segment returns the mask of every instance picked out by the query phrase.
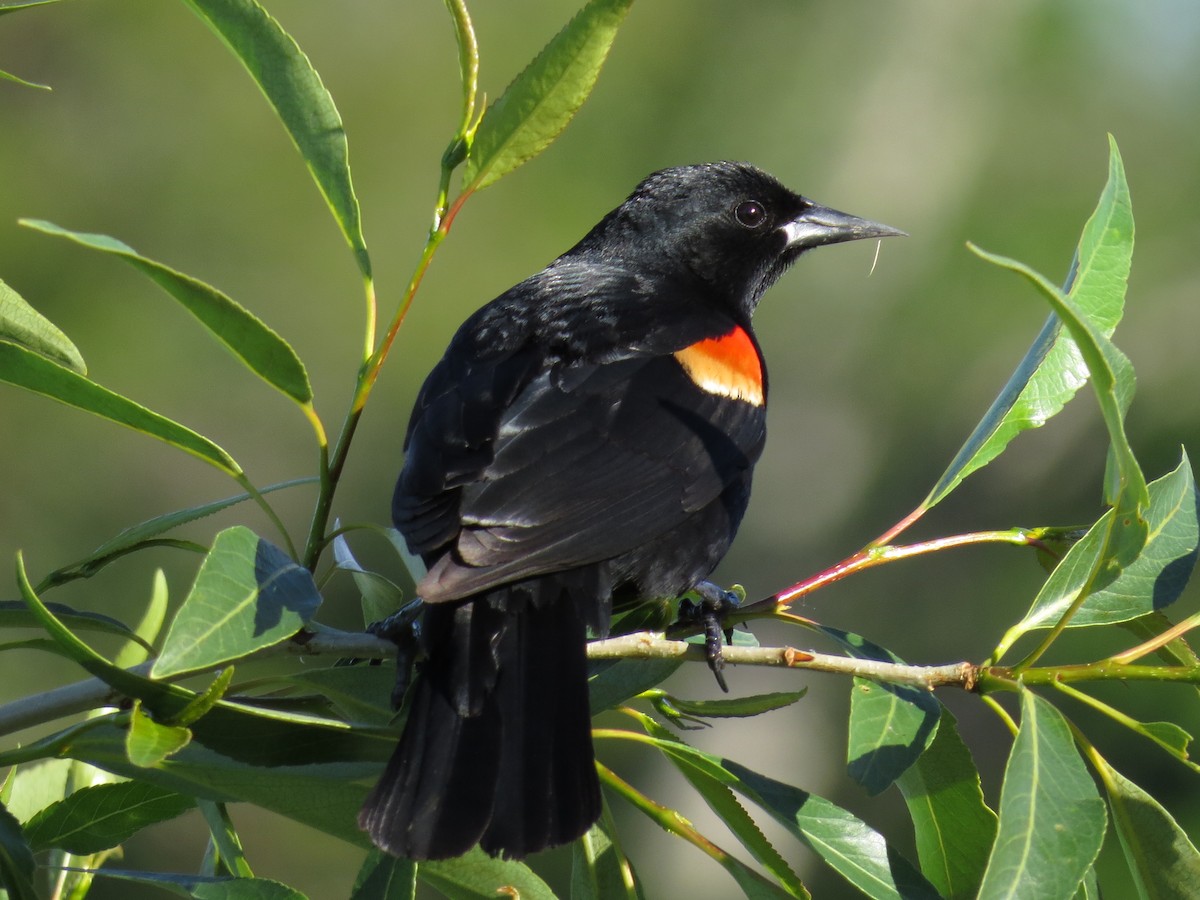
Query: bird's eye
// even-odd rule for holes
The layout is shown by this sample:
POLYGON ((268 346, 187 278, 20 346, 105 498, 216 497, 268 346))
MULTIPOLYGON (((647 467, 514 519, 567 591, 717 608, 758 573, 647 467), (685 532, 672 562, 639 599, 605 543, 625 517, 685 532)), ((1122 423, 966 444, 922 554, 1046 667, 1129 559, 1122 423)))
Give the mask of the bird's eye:
POLYGON ((753 229, 762 225, 767 220, 767 212, 763 205, 757 201, 748 200, 739 204, 734 211, 735 219, 744 227, 753 229))

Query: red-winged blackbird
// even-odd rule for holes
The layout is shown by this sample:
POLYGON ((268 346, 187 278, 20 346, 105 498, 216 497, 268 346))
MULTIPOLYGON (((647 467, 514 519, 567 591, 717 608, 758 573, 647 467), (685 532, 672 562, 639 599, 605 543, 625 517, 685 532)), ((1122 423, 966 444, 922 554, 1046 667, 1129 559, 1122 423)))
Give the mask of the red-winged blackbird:
POLYGON ((803 251, 818 246, 903 232, 816 205, 750 165, 725 162, 667 169, 650 176, 569 251, 468 318, 419 393, 408 429, 405 462, 393 500, 394 524, 429 567, 417 590, 425 602, 419 637, 424 654, 400 743, 358 818, 379 848, 416 860, 456 857, 477 843, 490 854, 517 858, 579 837, 598 819, 602 800, 593 756, 587 688, 586 629, 605 633, 613 593, 651 598, 679 596, 707 577, 728 549, 748 502, 752 471, 765 442, 766 371, 750 319, 763 293, 803 251))

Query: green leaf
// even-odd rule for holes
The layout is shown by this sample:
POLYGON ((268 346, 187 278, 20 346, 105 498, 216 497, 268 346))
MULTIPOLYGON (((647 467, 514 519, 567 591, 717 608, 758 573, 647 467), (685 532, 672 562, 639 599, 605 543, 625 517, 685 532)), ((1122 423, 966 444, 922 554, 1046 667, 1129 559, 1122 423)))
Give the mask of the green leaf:
POLYGON ((516 896, 523 900, 556 900, 555 894, 540 877, 520 861, 494 859, 476 847, 466 854, 453 860, 424 862, 418 868, 418 879, 455 900, 494 900, 498 896, 516 896))
POLYGON ((546 46, 485 113, 476 133, 465 164, 463 179, 468 192, 487 187, 544 150, 566 126, 591 92, 621 23, 633 0, 591 0, 546 46))
POLYGON ((371 265, 362 230, 360 209, 352 184, 348 160, 348 147, 343 122, 332 98, 306 55, 270 14, 254 0, 185 0, 188 6, 205 21, 246 68, 273 108, 301 155, 354 254, 358 267, 365 277, 371 277, 371 265))
MULTIPOLYGON (((874 682, 856 677, 852 686, 847 755, 849 774, 872 795, 880 793, 890 785, 920 757, 934 737, 942 709, 939 701, 928 691, 909 686, 874 682)), ((857 634, 826 626, 819 626, 820 631, 839 642, 852 656, 904 665, 904 661, 890 651, 857 634)))
POLYGON ((187 428, 95 383, 76 373, 22 347, 0 340, 0 380, 45 396, 156 438, 193 455, 236 477, 242 474, 240 466, 219 446, 187 428))
POLYGON ((577 841, 572 844, 572 867, 570 900, 644 900, 639 884, 633 874, 632 866, 614 837, 611 816, 606 812, 599 823, 594 825, 577 841))
POLYGON ((373 848, 367 855, 358 873, 350 900, 415 900, 417 864, 409 860, 400 859, 373 848))
MULTIPOLYGON (((0 70, 0 79, 11 81, 24 86, 48 91, 53 89, 49 85, 33 82, 22 78, 6 71, 0 70)), ((0 12, 4 11, 1 7, 0 12)))
POLYGON ((804 697, 808 689, 792 692, 779 692, 716 700, 684 700, 661 690, 648 691, 645 695, 663 714, 673 718, 679 715, 701 719, 708 718, 736 718, 749 717, 788 707, 804 697))
POLYGON ((620 659, 590 662, 589 690, 590 708, 593 715, 621 704, 663 682, 683 664, 680 659, 649 659, 645 660, 620 659))
POLYGON ((153 281, 174 298, 247 366, 265 381, 303 406, 310 405, 313 394, 304 366, 289 344, 249 311, 215 288, 141 255, 124 243, 106 235, 74 232, 43 220, 22 219, 23 225, 50 235, 65 238, 86 247, 116 256, 126 261, 153 281))
POLYGON ((1091 758, 1107 791, 1113 823, 1140 897, 1149 900, 1190 900, 1200 895, 1200 853, 1184 831, 1165 808, 1147 792, 1115 770, 1098 754, 1092 754, 1091 758))
POLYGON ((4 5, 0 6, 0 16, 19 11, 60 2, 60 0, 32 0, 32 2, 23 2, 4 5))
POLYGON ((77 348, 66 335, 25 301, 15 291, 0 279, 0 339, 20 345, 82 375, 86 375, 86 366, 77 348))
MULTIPOLYGON (((810 900, 810 895, 802 882, 734 796, 727 782, 731 779, 726 775, 714 775, 708 760, 701 766, 690 756, 666 753, 667 757, 721 820, 768 873, 779 882, 783 895, 810 900)), ((647 716, 640 720, 650 735, 666 743, 672 742, 687 746, 647 716)), ((747 879, 741 871, 729 870, 740 883, 747 879)))
POLYGON ((7 893, 7 900, 39 900, 33 882, 36 864, 31 850, 26 840, 19 822, 4 806, 0 804, 0 884, 7 893))
MULTIPOLYGON (((1146 542, 1140 555, 1110 582, 1091 592, 1070 621, 1070 627, 1102 625, 1128 621, 1163 609, 1178 600, 1190 578, 1200 549, 1200 498, 1186 453, 1177 469, 1148 485, 1149 504, 1144 515, 1147 527, 1146 542)), ((1021 635, 1032 629, 1053 627, 1087 585, 1104 547, 1116 511, 1110 510, 1071 548, 1042 587, 1025 617, 1008 632, 1000 646, 1002 653, 1021 635)))
POLYGON ((190 743, 192 736, 191 730, 185 726, 158 723, 147 714, 138 701, 131 712, 126 741, 126 753, 130 762, 139 767, 148 768, 155 766, 180 751, 190 743))
POLYGON ((141 619, 134 628, 134 637, 119 650, 113 661, 114 665, 119 668, 130 668, 145 661, 150 653, 154 653, 153 646, 160 633, 165 622, 168 608, 168 586, 165 574, 161 568, 155 570, 150 598, 143 610, 141 619))
MULTIPOLYGON (((116 635, 138 643, 146 649, 152 651, 153 647, 144 641, 124 623, 114 618, 98 613, 78 611, 62 603, 49 603, 45 605, 62 621, 78 631, 102 633, 116 635)), ((0 629, 41 627, 41 621, 31 612, 26 604, 20 601, 0 601, 0 629)))
POLYGON ((305 896, 294 889, 277 881, 261 878, 241 878, 184 874, 171 874, 124 870, 107 867, 93 871, 94 876, 161 888, 175 895, 196 900, 308 900, 305 896))
POLYGON ((116 847, 145 827, 172 819, 195 807, 191 798, 138 781, 129 781, 82 788, 38 813, 26 826, 26 834, 35 852, 52 848, 60 848, 77 855, 85 856, 116 847))
POLYGON ((922 871, 946 900, 970 900, 976 896, 997 829, 997 816, 985 803, 979 776, 970 752, 958 734, 954 717, 943 708, 937 732, 927 750, 896 782, 904 798, 914 825, 918 855, 922 871))
POLYGON ((333 540, 332 545, 337 568, 350 573, 361 596, 364 623, 380 622, 401 608, 405 595, 401 588, 382 574, 370 571, 362 567, 354 556, 344 535, 339 533, 333 540))
POLYGON ((338 666, 299 671, 288 675, 287 682, 300 688, 314 691, 329 699, 347 721, 382 726, 388 725, 396 715, 390 706, 390 693, 395 684, 396 676, 393 667, 359 665, 355 666, 338 666))
MULTIPOLYGON (((921 506, 927 510, 948 495, 962 480, 991 461, 1021 432, 1040 426, 1061 410, 1087 380, 1088 370, 1071 335, 1063 333, 1058 315, 1052 314, 1010 379, 921 506)), ((1134 227, 1129 192, 1119 152, 1111 136, 1108 180, 1095 209, 1084 228, 1066 286, 1074 303, 1093 321, 1104 336, 1111 336, 1123 313, 1124 292, 1132 255, 1134 227)))
POLYGON ((241 525, 220 531, 169 631, 162 650, 152 669, 152 677, 161 678, 220 665, 281 641, 296 633, 320 606, 321 598, 310 573, 273 545, 241 525))
POLYGON ((979 900, 1037 897, 1041 900, 1071 900, 1099 852, 1106 825, 1105 807, 1075 747, 1068 724, 1052 704, 1023 689, 1021 724, 1006 767, 1000 802, 998 832, 979 894, 979 900))

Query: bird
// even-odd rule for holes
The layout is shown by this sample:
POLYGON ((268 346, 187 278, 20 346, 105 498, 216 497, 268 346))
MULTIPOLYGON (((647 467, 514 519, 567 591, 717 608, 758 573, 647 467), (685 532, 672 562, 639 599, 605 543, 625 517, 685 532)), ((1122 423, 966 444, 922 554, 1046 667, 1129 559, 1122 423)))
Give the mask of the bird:
POLYGON ((815 204, 751 164, 729 161, 666 168, 650 175, 569 250, 468 317, 419 391, 404 440, 405 457, 391 505, 394 525, 428 569, 420 581, 419 664, 397 747, 360 811, 358 822, 379 849, 416 861, 456 858, 478 845, 489 855, 517 859, 579 838, 600 818, 602 798, 591 739, 586 643, 606 633, 614 597, 675 598, 703 583, 729 548, 749 501, 752 475, 766 438, 767 370, 750 320, 764 293, 803 252, 827 244, 898 235, 903 231, 815 204))

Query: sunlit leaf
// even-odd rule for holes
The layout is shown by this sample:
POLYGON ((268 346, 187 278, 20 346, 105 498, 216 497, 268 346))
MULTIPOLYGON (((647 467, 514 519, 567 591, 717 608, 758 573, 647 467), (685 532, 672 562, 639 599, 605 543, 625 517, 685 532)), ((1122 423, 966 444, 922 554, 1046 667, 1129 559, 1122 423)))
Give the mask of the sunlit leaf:
POLYGON ((126 741, 126 752, 130 762, 137 766, 147 768, 155 766, 180 751, 190 743, 192 735, 190 729, 182 725, 162 724, 155 721, 142 709, 139 701, 131 712, 126 741))
POLYGON ((223 876, 207 876, 188 874, 173 874, 126 870, 106 867, 93 872, 99 877, 157 888, 177 896, 199 900, 308 900, 303 894, 280 882, 262 878, 239 878, 223 876))
POLYGON ((976 896, 997 829, 997 816, 985 803, 979 776, 970 752, 959 736, 953 716, 943 708, 936 735, 926 751, 896 782, 904 798, 914 825, 918 855, 922 871, 946 900, 971 900, 976 896))
POLYGON ((998 832, 979 894, 979 900, 1038 898, 1042 900, 1071 900, 1100 850, 1106 825, 1104 804, 1076 749, 1067 723, 1053 705, 1027 690, 1022 692, 1021 725, 1006 767, 1000 802, 998 832))
POLYGON ((0 380, 45 396, 156 438, 194 455, 235 477, 241 474, 241 468, 224 450, 206 438, 74 372, 22 347, 0 340, 0 380))
POLYGON ((490 858, 476 846, 465 855, 453 860, 422 863, 418 870, 418 879, 450 897, 476 900, 494 900, 499 895, 518 896, 523 900, 556 900, 556 895, 542 879, 521 861, 490 858))
POLYGON ((0 280, 0 340, 7 341, 20 345, 82 375, 86 375, 87 370, 83 359, 75 345, 63 332, 26 302, 15 290, 0 280))
POLYGON ((117 846, 145 827, 172 819, 195 806, 190 798, 138 781, 128 781, 81 788, 60 801, 46 808, 26 824, 26 833, 34 851, 56 847, 78 855, 88 855, 117 846))
POLYGON ((47 234, 68 239, 83 246, 121 258, 148 277, 174 298, 247 366, 269 384, 302 405, 310 404, 312 391, 304 366, 289 344, 249 311, 215 288, 142 255, 120 241, 106 235, 75 232, 42 220, 24 219, 21 224, 47 234))
POLYGON ((634 876, 631 864, 613 837, 615 829, 607 827, 611 816, 607 814, 577 841, 572 844, 572 867, 570 900, 644 900, 640 885, 634 876))
POLYGON ((358 267, 365 276, 370 277, 371 265, 363 236, 360 209, 351 181, 346 135, 340 114, 314 67, 295 41, 262 6, 253 0, 183 0, 204 20, 243 64, 271 104, 302 157, 354 253, 358 267))
MULTIPOLYGON (((1088 370, 1072 336, 1062 330, 1058 315, 1052 314, 1002 391, 921 506, 929 509, 952 491, 962 480, 992 460, 1022 431, 1040 426, 1062 409, 1087 381, 1088 370)), ((1105 336, 1111 336, 1122 315, 1125 290, 1132 255, 1134 228, 1129 192, 1119 151, 1110 137, 1109 177, 1096 207, 1083 230, 1066 286, 1071 298, 1105 336)))
POLYGON ((590 0, 559 34, 555 36, 485 113, 474 138, 465 165, 463 178, 469 192, 487 187, 544 150, 566 126, 591 92, 620 25, 632 4, 632 0, 590 0))
POLYGON ((321 599, 310 573, 278 549, 243 526, 235 526, 219 533, 170 629, 151 673, 155 679, 215 666, 279 642, 295 634, 319 607, 321 599))

